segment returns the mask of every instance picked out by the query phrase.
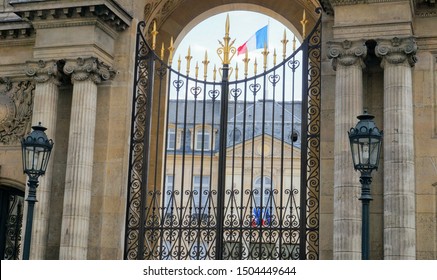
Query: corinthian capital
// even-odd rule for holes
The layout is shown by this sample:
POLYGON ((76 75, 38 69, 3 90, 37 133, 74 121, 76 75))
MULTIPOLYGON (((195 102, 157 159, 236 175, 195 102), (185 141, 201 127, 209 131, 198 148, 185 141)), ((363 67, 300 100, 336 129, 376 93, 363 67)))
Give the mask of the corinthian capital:
POLYGON ((98 58, 90 57, 88 58, 78 58, 74 60, 67 60, 63 69, 64 73, 71 76, 72 83, 79 81, 84 81, 89 79, 98 85, 103 80, 107 80, 112 79, 115 75, 115 71, 110 67, 97 59, 98 58))
POLYGON ((383 58, 382 67, 384 67, 385 63, 396 64, 408 63, 412 68, 417 60, 415 55, 417 50, 417 45, 415 40, 413 37, 401 38, 395 37, 391 39, 381 39, 377 40, 377 44, 375 48, 375 54, 379 57, 383 58))
POLYGON ((365 66, 363 59, 367 56, 367 49, 365 45, 365 40, 352 41, 346 40, 339 42, 334 41, 328 42, 328 58, 332 60, 332 65, 334 70, 336 70, 338 65, 346 66, 359 65, 364 68, 365 66))
POLYGON ((59 71, 57 61, 53 60, 47 61, 40 60, 35 62, 30 61, 26 63, 25 72, 27 76, 32 77, 38 83, 45 83, 50 82, 60 86, 61 73, 59 71))

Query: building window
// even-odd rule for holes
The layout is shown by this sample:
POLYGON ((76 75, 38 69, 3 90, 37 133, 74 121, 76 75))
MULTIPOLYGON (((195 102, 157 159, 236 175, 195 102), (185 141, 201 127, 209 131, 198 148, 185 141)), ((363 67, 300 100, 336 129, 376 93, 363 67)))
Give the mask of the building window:
POLYGON ((199 218, 206 219, 209 213, 208 204, 208 199, 210 191, 210 176, 204 176, 194 176, 193 181, 193 198, 192 213, 195 218, 199 218))
POLYGON ((211 150, 211 134, 210 130, 206 129, 204 130, 196 130, 195 139, 195 145, 194 149, 197 150, 204 150, 208 151, 211 150))
POLYGON ((164 212, 166 217, 170 217, 172 214, 174 209, 173 208, 173 204, 174 184, 174 176, 172 175, 166 175, 165 181, 164 198, 164 206, 163 204, 164 212))
POLYGON ((271 177, 265 176, 263 178, 259 177, 255 180, 254 184, 253 193, 254 203, 253 208, 252 219, 251 223, 253 227, 266 226, 270 226, 272 217, 271 208, 273 203, 272 195, 273 197, 272 184, 271 177))
POLYGON ((254 185, 254 191, 253 195, 254 197, 255 207, 264 207, 271 206, 272 200, 272 182, 271 178, 267 176, 263 176, 262 178, 260 177, 256 178, 254 185), (262 200, 262 205, 261 202, 261 198, 262 200))
POLYGON ((176 145, 176 136, 175 129, 173 128, 169 128, 167 134, 167 149, 171 149, 169 150, 175 149, 176 145))

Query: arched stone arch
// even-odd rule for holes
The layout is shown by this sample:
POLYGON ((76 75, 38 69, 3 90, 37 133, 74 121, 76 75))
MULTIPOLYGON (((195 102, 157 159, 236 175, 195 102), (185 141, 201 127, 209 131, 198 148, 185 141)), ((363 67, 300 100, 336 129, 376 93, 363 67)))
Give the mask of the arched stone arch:
POLYGON ((146 28, 150 29, 151 23, 156 20, 159 33, 158 40, 158 46, 162 41, 167 45, 170 41, 170 37, 177 38, 176 44, 197 24, 211 16, 228 11, 241 10, 246 10, 255 12, 259 12, 274 18, 279 21, 292 31, 301 39, 302 35, 302 27, 300 22, 302 19, 304 9, 306 12, 306 17, 308 21, 306 29, 308 33, 316 23, 319 16, 315 10, 319 6, 318 1, 293 0, 275 1, 252 0, 238 1, 229 1, 225 4, 220 0, 197 1, 195 0, 164 0, 160 1, 153 1, 145 5, 144 13, 144 17, 146 24, 146 28))
POLYGON ((24 193, 26 185, 23 183, 19 181, 13 179, 5 178, 1 178, 0 176, 0 187, 12 188, 24 193))

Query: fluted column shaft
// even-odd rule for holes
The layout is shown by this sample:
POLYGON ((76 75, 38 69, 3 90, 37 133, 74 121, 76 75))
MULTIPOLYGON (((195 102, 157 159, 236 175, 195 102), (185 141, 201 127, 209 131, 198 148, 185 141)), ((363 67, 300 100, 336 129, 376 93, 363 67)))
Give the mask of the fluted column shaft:
POLYGON ((330 42, 328 57, 333 59, 333 66, 336 71, 335 102, 335 130, 334 153, 334 211, 333 254, 334 259, 361 259, 361 205, 358 199, 360 195, 360 190, 359 175, 354 170, 347 131, 356 124, 356 116, 363 113, 363 91, 362 70, 364 66, 363 59, 366 55, 367 50, 364 45, 364 41, 345 41, 341 42, 330 42))
POLYGON ((67 61, 64 67, 64 73, 71 74, 71 78, 73 85, 73 92, 70 125, 65 188, 61 234, 60 253, 59 259, 87 259, 87 254, 89 227, 93 162, 95 127, 96 120, 97 86, 102 80, 110 78, 110 72, 107 67, 94 58, 80 59, 72 61, 67 61))
POLYGON ((376 54, 383 58, 382 65, 384 69, 384 259, 416 259, 415 194, 414 143, 412 81, 412 67, 415 62, 415 55, 417 48, 415 41, 411 38, 394 38, 390 40, 379 40, 376 49, 376 54))
MULTIPOLYGON (((40 123, 47 128, 47 134, 48 138, 56 142, 55 136, 56 130, 57 108, 59 90, 58 88, 60 84, 59 79, 60 75, 56 61, 40 61, 36 62, 28 62, 25 71, 28 76, 32 77, 36 83, 33 103, 32 124, 34 125, 40 123)), ((30 254, 30 259, 45 259, 48 237, 49 218, 50 206, 51 189, 53 169, 53 156, 49 162, 44 176, 39 178, 39 186, 37 192, 37 197, 38 203, 35 204, 35 209, 33 221, 32 236, 30 254)), ((27 214, 27 203, 24 210, 27 214)), ((52 154, 54 154, 55 145, 52 154)))

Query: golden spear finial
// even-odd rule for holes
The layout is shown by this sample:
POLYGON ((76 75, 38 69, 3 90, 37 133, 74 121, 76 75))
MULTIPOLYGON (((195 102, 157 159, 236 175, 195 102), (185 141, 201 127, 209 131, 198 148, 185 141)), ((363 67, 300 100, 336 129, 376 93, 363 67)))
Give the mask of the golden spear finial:
POLYGON ((282 54, 284 61, 286 57, 286 46, 289 41, 287 39, 286 34, 286 30, 284 29, 283 37, 283 41, 282 39, 281 42, 283 45, 283 54, 282 54))
POLYGON ((306 34, 306 25, 308 22, 308 20, 306 18, 306 12, 304 9, 303 13, 303 17, 301 21, 300 22, 302 25, 302 34, 303 36, 301 37, 305 38, 306 34))
POLYGON ((257 65, 257 60, 255 57, 254 66, 254 75, 258 74, 257 73, 257 67, 258 63, 257 65))
POLYGON ((171 37, 170 44, 169 49, 168 47, 169 55, 169 65, 173 64, 172 63, 174 51, 175 50, 173 41, 173 37, 171 37))
POLYGON ((191 53, 190 47, 189 46, 187 56, 185 58, 187 61, 187 66, 186 71, 188 77, 190 70, 190 62, 192 58, 191 53))
POLYGON ((205 56, 203 61, 202 62, 204 65, 204 78, 206 81, 207 77, 207 71, 208 65, 210 61, 208 61, 208 58, 207 51, 205 51, 205 56))
POLYGON ((160 54, 160 58, 163 62, 164 58, 164 53, 165 51, 164 42, 162 42, 161 52, 160 54))
POLYGON ((277 60, 276 48, 274 49, 273 58, 273 65, 276 66, 276 58, 277 60))
POLYGON ((239 68, 238 67, 238 63, 236 63, 235 70, 235 80, 238 80, 238 72, 239 68))
POLYGON ((248 71, 248 64, 250 60, 248 57, 248 52, 246 48, 245 57, 243 60, 244 64, 244 74, 247 79, 248 71))
POLYGON ((213 80, 216 81, 216 76, 217 72, 216 65, 214 65, 213 74, 213 80))
POLYGON ((182 71, 181 70, 181 57, 179 54, 178 63, 178 72, 182 71))
POLYGON ((293 39, 292 44, 293 42, 293 53, 296 49, 296 36, 294 36, 293 39))
POLYGON ((156 21, 157 20, 153 21, 153 28, 151 32, 152 38, 152 50, 155 50, 156 46, 156 36, 157 36, 159 32, 157 30, 156 21))
POLYGON ((263 59, 263 68, 265 72, 267 68, 267 59, 269 52, 267 48, 267 44, 264 44, 264 50, 262 51, 263 59))
POLYGON ((197 81, 198 75, 198 71, 199 69, 198 62, 196 62, 195 71, 195 77, 197 81))
POLYGON ((235 41, 235 38, 232 42, 230 37, 229 36, 230 26, 229 15, 227 15, 225 27, 225 37, 223 37, 223 44, 219 39, 219 44, 222 46, 217 49, 217 53, 222 61, 223 65, 229 65, 232 59, 236 52, 236 48, 233 45, 235 41))

